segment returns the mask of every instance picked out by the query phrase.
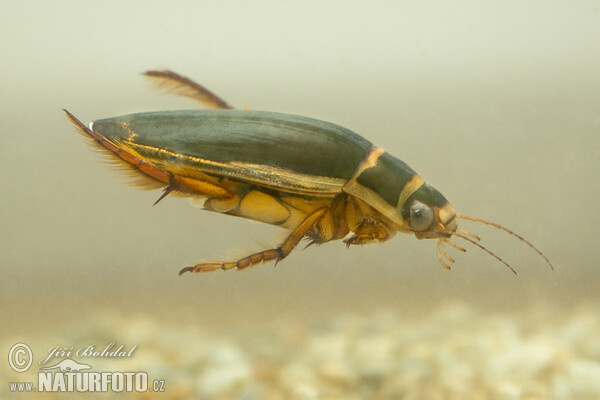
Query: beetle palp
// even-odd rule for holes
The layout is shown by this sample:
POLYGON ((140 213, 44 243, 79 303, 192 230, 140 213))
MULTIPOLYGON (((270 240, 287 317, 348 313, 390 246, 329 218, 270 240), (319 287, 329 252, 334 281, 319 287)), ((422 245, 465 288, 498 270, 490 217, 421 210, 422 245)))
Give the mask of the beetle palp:
POLYGON ((448 241, 440 240, 438 244, 439 244, 444 255, 450 262, 455 263, 455 261, 448 253, 444 245, 448 241))
POLYGON ((481 239, 480 237, 470 232, 463 229, 457 229, 456 231, 460 233, 470 237, 478 241, 482 240, 481 239))
POLYGON ((456 262, 450 257, 449 257, 444 247, 443 246, 443 240, 439 239, 437 245, 437 256, 439 261, 442 266, 443 267, 448 270, 451 270, 451 268, 447 263, 443 261, 442 256, 440 249, 442 250, 444 254, 448 259, 450 261, 453 263, 456 262))
POLYGON ((443 241, 458 250, 462 252, 466 252, 466 249, 452 242, 448 239, 446 239, 443 241))

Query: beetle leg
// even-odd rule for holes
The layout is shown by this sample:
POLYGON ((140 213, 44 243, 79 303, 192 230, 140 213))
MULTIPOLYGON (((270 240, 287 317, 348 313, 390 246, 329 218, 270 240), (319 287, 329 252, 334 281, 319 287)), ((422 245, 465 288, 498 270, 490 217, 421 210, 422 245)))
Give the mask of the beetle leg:
POLYGON ((121 166, 128 166, 133 169, 142 173, 142 176, 150 179, 138 183, 149 188, 154 188, 169 184, 172 178, 169 173, 119 147, 105 137, 95 132, 86 126, 78 119, 66 109, 63 109, 69 119, 83 136, 93 141, 92 143, 109 155, 113 156, 119 161, 121 166))
POLYGON ((174 190, 173 186, 171 185, 168 186, 163 189, 163 193, 153 204, 154 207, 170 193, 174 190))
POLYGON ((156 70, 149 70, 144 73, 145 76, 153 80, 158 88, 163 89, 170 93, 187 97, 199 101, 209 108, 218 109, 234 109, 228 103, 201 85, 193 81, 188 78, 169 70, 158 71, 156 70))
POLYGON ((349 230, 344 218, 344 204, 340 201, 334 201, 328 213, 325 214, 315 225, 312 230, 307 233, 311 241, 305 246, 304 250, 314 244, 319 245, 332 240, 337 240, 343 238, 348 234, 349 230))
POLYGON ((355 231, 355 235, 343 241, 347 246, 354 245, 360 245, 374 243, 378 243, 386 241, 393 237, 395 235, 396 231, 392 229, 377 218, 370 216, 364 218, 355 231))
POLYGON ((67 116, 80 132, 81 134, 90 139, 98 146, 109 154, 115 157, 120 161, 141 173, 139 176, 148 177, 152 186, 146 184, 151 188, 160 187, 166 185, 163 193, 154 204, 155 205, 163 199, 170 193, 173 192, 191 195, 205 196, 216 201, 229 202, 235 202, 240 199, 236 194, 217 183, 209 182, 210 177, 204 174, 202 179, 185 176, 167 171, 151 162, 147 161, 134 152, 129 151, 128 147, 122 148, 86 126, 67 110, 64 110, 67 116))
POLYGON ((354 245, 360 245, 387 241, 395 235, 396 230, 390 227, 377 217, 377 212, 363 201, 353 197, 350 197, 345 209, 345 216, 346 222, 350 230, 354 232, 354 236, 344 240, 347 246, 354 245))
POLYGON ((233 193, 231 197, 211 198, 207 199, 204 203, 204 207, 208 210, 217 212, 221 213, 225 213, 235 208, 239 204, 240 200, 239 196, 233 193))
POLYGON ((205 272, 214 271, 220 269, 227 270, 235 268, 242 270, 258 264, 274 260, 278 262, 285 258, 296 246, 312 227, 319 223, 320 220, 329 213, 328 207, 322 207, 310 214, 293 230, 279 247, 252 254, 236 261, 230 262, 203 263, 184 268, 180 271, 179 276, 186 272, 205 272))
POLYGON ((236 206, 239 202, 239 196, 218 184, 203 180, 176 175, 172 175, 169 186, 165 187, 162 195, 155 201, 154 206, 172 192, 179 195, 190 196, 209 197, 205 202, 205 208, 211 211, 225 212, 236 206), (210 205, 218 205, 213 207, 210 205))

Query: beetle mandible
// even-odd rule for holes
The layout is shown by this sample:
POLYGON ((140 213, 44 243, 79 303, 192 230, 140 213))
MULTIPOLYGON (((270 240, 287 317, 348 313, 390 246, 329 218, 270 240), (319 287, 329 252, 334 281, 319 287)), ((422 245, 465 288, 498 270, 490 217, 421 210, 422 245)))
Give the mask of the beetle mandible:
POLYGON ((532 248, 552 267, 547 257, 527 240, 503 226, 483 219, 460 215, 439 191, 428 184, 405 163, 349 129, 327 122, 300 116, 264 111, 236 110, 223 100, 202 86, 175 72, 165 70, 144 72, 146 76, 171 92, 198 100, 213 110, 171 111, 139 113, 95 121, 87 127, 69 112, 64 110, 71 121, 83 135, 135 173, 141 183, 150 188, 164 187, 164 191, 155 204, 170 194, 204 198, 204 208, 211 211, 242 217, 279 226, 291 232, 279 247, 255 253, 235 261, 201 263, 183 268, 180 273, 236 269, 240 270, 269 261, 281 262, 305 237, 310 241, 307 246, 343 239, 347 246, 384 242, 393 237, 397 232, 412 233, 419 239, 437 239, 437 258, 446 270, 456 261, 446 252, 445 243, 465 253, 464 248, 451 241, 451 237, 458 237, 482 249, 516 273, 509 264, 479 243, 480 237, 458 228, 458 219, 480 222, 500 229, 516 237, 532 248))

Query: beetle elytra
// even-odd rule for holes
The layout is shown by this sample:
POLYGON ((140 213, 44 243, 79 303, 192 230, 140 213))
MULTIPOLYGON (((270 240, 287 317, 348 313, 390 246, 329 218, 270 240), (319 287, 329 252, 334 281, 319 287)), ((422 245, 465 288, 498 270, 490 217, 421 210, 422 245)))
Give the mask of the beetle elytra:
POLYGON ((235 261, 206 262, 183 268, 180 273, 236 269, 240 270, 269 261, 281 261, 306 237, 312 245, 343 239, 347 246, 367 244, 387 241, 398 232, 412 233, 419 239, 437 239, 437 254, 440 264, 447 269, 456 261, 446 252, 445 243, 465 253, 464 248, 451 241, 451 237, 458 237, 484 250, 515 272, 511 266, 479 243, 479 237, 458 227, 458 219, 480 222, 498 228, 516 237, 532 248, 552 267, 545 255, 525 239, 507 228, 487 220, 459 215, 441 193, 427 183, 405 163, 350 130, 331 123, 301 116, 262 111, 235 110, 226 102, 200 85, 172 71, 149 71, 144 74, 171 92, 198 100, 213 110, 169 111, 141 113, 99 120, 87 127, 65 109, 67 116, 82 134, 125 166, 134 171, 145 186, 154 188, 163 187, 164 191, 155 204, 169 194, 203 198, 205 210, 247 218, 279 226, 291 232, 279 247, 255 253, 235 261))

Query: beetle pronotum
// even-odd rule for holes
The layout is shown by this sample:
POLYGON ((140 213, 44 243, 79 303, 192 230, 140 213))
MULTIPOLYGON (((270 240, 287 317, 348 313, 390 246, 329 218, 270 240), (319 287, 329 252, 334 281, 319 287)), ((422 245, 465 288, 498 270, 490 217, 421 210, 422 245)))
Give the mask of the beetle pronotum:
POLYGON ((300 116, 261 111, 235 110, 226 102, 200 85, 172 71, 147 71, 145 75, 173 93, 198 100, 213 110, 171 111, 140 113, 94 121, 87 127, 65 109, 67 116, 82 134, 129 169, 134 171, 142 186, 153 188, 163 187, 164 191, 155 204, 169 194, 204 198, 204 209, 247 218, 283 227, 291 232, 279 247, 258 252, 235 261, 201 263, 183 268, 179 273, 236 269, 240 270, 269 261, 282 261, 304 237, 310 240, 308 246, 343 239, 347 246, 387 241, 398 232, 413 233, 418 239, 437 238, 437 254, 440 264, 447 269, 456 261, 446 252, 445 243, 465 253, 464 248, 451 241, 451 237, 458 237, 482 249, 516 273, 509 264, 480 244, 478 236, 458 228, 458 219, 480 222, 502 230, 514 236, 532 248, 552 267, 547 257, 527 240, 503 226, 483 219, 459 215, 441 193, 427 183, 405 163, 350 130, 334 124, 300 116))

